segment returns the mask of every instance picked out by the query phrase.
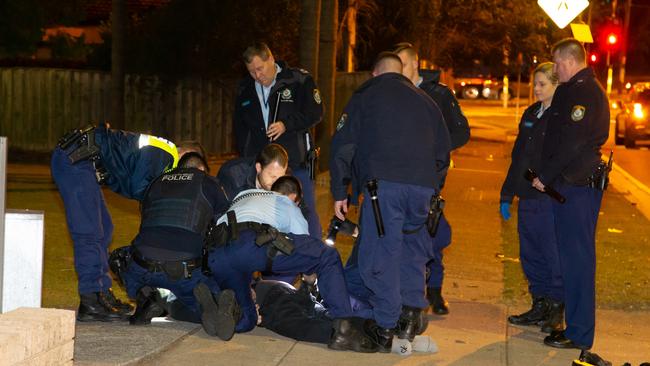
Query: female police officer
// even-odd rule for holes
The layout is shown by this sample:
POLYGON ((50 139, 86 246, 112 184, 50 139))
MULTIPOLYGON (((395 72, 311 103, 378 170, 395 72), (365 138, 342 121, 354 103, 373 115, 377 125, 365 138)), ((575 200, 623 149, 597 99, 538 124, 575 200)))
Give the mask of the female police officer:
POLYGON ((522 314, 510 316, 508 322, 518 325, 542 325, 542 330, 548 332, 561 329, 563 318, 563 297, 562 280, 554 227, 554 220, 551 199, 532 187, 524 177, 526 170, 530 168, 537 170, 540 164, 543 141, 549 115, 549 108, 559 80, 553 71, 553 63, 547 62, 539 65, 534 71, 534 91, 538 101, 525 110, 519 125, 519 132, 512 151, 512 161, 501 190, 500 213, 505 220, 510 219, 510 206, 515 195, 519 197, 518 214, 518 227, 521 263, 528 282, 533 301, 531 309, 522 314))

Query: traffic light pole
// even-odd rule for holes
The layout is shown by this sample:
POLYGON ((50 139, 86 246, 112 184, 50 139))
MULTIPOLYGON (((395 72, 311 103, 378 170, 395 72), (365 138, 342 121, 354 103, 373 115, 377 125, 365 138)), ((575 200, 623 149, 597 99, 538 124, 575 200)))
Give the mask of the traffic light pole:
POLYGON ((607 68, 607 81, 606 92, 609 99, 610 94, 611 94, 613 78, 613 67, 610 62, 610 55, 611 53, 609 49, 607 52, 606 62, 607 68))

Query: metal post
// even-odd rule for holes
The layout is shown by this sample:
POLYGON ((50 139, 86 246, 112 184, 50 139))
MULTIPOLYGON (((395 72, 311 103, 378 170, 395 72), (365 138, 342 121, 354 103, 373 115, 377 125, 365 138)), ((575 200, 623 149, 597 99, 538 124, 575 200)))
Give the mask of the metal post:
MULTIPOLYGON (((8 141, 6 137, 0 137, 0 301, 3 299, 3 294, 4 254, 5 225, 6 193, 6 182, 7 160, 7 151, 8 141)), ((0 311, 1 313, 2 304, 0 303, 0 311)))
POLYGON ((611 94, 613 78, 613 68, 611 64, 610 63, 610 52, 608 49, 606 61, 607 69, 607 83, 606 90, 607 96, 609 99, 610 94, 611 94))

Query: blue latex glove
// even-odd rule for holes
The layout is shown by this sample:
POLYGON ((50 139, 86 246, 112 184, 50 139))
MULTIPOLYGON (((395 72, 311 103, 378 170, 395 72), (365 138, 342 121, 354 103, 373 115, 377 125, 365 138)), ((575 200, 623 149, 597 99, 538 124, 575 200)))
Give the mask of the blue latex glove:
POLYGON ((500 213, 504 220, 509 220, 511 216, 510 209, 511 204, 507 202, 501 202, 499 207, 500 213))

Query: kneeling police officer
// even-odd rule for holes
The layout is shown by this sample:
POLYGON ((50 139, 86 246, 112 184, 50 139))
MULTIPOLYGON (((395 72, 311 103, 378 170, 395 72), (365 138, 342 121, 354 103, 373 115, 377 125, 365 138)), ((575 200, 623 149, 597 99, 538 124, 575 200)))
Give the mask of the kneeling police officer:
POLYGON ((207 164, 200 154, 188 153, 180 159, 178 168, 164 174, 154 180, 145 193, 141 208, 142 220, 139 232, 130 248, 130 261, 122 275, 128 294, 137 301, 137 310, 130 320, 133 325, 148 324, 153 317, 162 315, 166 307, 157 288, 169 289, 186 310, 184 320, 201 322, 207 334, 229 341, 234 333, 234 327, 239 317, 239 310, 232 290, 221 291, 211 277, 204 274, 203 260, 204 236, 214 216, 226 210, 228 203, 216 179, 206 174, 207 164))

